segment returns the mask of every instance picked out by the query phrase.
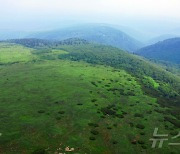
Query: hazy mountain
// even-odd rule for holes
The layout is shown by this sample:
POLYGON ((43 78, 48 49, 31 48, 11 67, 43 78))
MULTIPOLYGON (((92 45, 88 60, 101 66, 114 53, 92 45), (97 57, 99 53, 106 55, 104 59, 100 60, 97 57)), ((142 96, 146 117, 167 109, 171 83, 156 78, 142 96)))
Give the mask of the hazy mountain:
POLYGON ((137 52, 138 54, 143 56, 149 58, 160 60, 167 61, 180 64, 180 38, 171 38, 173 39, 168 39, 157 43, 143 48, 138 50, 137 52))
POLYGON ((153 38, 147 41, 147 44, 150 45, 157 43, 161 41, 163 41, 167 39, 178 37, 178 35, 172 34, 163 34, 165 35, 161 35, 153 38))
POLYGON ((18 39, 26 37, 26 36, 30 35, 30 32, 20 31, 16 31, 4 30, 0 30, 0 40, 13 39, 18 39))
POLYGON ((100 25, 95 25, 91 24, 89 25, 77 26, 75 27, 67 28, 53 31, 38 33, 28 36, 30 37, 42 39, 57 40, 62 40, 70 38, 79 38, 84 39, 88 41, 95 42, 107 45, 112 45, 112 46, 120 48, 124 50, 130 51, 134 51, 141 47, 142 47, 142 43, 141 43, 120 30, 111 27, 100 25))

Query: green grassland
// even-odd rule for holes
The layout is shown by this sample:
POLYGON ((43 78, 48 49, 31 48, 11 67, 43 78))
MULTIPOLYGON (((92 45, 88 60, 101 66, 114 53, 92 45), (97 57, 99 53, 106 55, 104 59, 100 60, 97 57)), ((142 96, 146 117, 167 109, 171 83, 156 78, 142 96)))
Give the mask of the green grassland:
MULTIPOLYGON (((138 78, 130 73, 125 69, 104 65, 89 63, 80 60, 74 61, 64 58, 59 58, 63 55, 68 55, 69 51, 60 47, 56 48, 36 49, 27 48, 19 45, 5 44, 1 44, 0 49, 0 86, 0 153, 6 154, 13 153, 70 153, 64 150, 66 147, 75 148, 71 153, 112 154, 124 154, 145 153, 149 154, 156 153, 178 153, 179 147, 172 147, 167 145, 166 141, 162 149, 151 149, 152 141, 148 141, 152 136, 155 127, 159 128, 161 134, 169 134, 169 139, 178 133, 178 123, 171 122, 177 118, 168 112, 170 108, 166 106, 162 107, 158 102, 158 98, 146 94, 138 78), (167 116, 172 119, 168 120, 167 116)), ((152 85, 155 89, 159 87, 159 83, 149 76, 144 76, 145 82, 152 85)))
POLYGON ((1 43, 0 44, 0 64, 4 64, 20 62, 25 62, 30 61, 36 58, 35 57, 35 56, 31 54, 32 49, 21 46, 15 44, 1 43))

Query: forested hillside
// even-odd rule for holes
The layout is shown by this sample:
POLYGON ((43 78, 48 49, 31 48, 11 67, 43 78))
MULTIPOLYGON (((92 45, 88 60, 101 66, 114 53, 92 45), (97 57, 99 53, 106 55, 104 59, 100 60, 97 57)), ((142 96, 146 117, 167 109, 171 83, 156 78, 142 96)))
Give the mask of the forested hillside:
POLYGON ((180 38, 171 38, 173 39, 168 39, 157 43, 143 48, 138 50, 136 53, 147 58, 150 58, 164 61, 168 61, 173 63, 180 64, 180 38))

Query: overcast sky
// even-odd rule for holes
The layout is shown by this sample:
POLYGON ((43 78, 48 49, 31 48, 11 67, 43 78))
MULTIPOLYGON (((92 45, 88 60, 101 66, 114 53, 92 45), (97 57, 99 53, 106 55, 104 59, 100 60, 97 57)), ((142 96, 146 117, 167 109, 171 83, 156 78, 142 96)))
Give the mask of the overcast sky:
POLYGON ((33 30, 57 28, 64 25, 74 24, 81 23, 105 23, 121 25, 132 27, 136 28, 136 29, 145 27, 144 29, 148 28, 149 30, 158 29, 157 26, 160 25, 163 27, 159 28, 165 30, 168 28, 173 29, 180 28, 180 0, 0 0, 0 29, 14 29, 33 30))

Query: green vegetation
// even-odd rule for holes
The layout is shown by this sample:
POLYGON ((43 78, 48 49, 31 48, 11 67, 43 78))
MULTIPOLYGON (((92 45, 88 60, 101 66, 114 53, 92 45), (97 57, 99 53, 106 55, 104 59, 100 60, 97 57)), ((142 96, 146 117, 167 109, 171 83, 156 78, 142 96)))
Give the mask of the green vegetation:
POLYGON ((35 59, 35 56, 31 54, 32 49, 31 49, 24 47, 18 45, 5 43, 1 43, 0 46, 0 65, 5 64, 21 62, 26 62, 31 61, 35 59))
POLYGON ((178 153, 178 147, 172 148, 166 144, 160 149, 152 149, 149 139, 153 137, 152 135, 155 127, 158 127, 163 134, 169 134, 171 138, 178 132, 179 124, 179 111, 177 107, 178 93, 178 77, 159 68, 155 65, 140 58, 111 47, 91 44, 61 45, 48 47, 28 48, 18 45, 1 43, 0 54, 5 57, 0 59, 0 77, 0 134, 0 153, 67 153, 66 147, 74 148, 73 153, 172 153, 178 153), (165 98, 166 91, 162 91, 162 96, 155 95, 156 92, 160 93, 159 89, 163 87, 167 87, 164 89, 177 94, 173 97, 172 102, 167 102, 169 95, 165 98), (14 50, 19 56, 14 57, 10 52, 14 50), (21 54, 24 50, 25 54, 21 54))
POLYGON ((148 58, 164 61, 171 62, 176 64, 180 64, 180 39, 178 36, 177 38, 173 38, 164 40, 149 46, 144 47, 138 50, 136 53, 145 57, 148 58))

